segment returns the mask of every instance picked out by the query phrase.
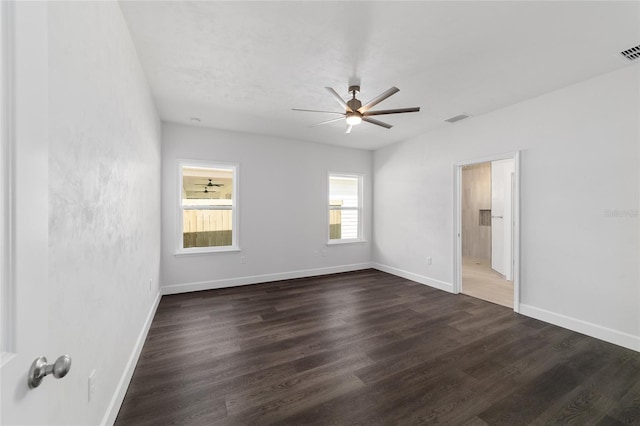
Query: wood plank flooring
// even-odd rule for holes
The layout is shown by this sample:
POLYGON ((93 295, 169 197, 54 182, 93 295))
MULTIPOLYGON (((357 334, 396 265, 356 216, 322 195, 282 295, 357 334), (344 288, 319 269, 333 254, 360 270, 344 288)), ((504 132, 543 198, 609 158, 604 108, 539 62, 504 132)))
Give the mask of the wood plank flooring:
POLYGON ((492 269, 490 263, 490 259, 463 257, 462 268, 462 293, 507 307, 513 308, 514 292, 513 282, 507 280, 497 272, 492 269))
POLYGON ((610 344, 514 313, 511 309, 463 295, 454 295, 374 270, 356 272, 162 297, 116 424, 121 425, 303 425, 411 425, 418 424, 497 425, 552 424, 603 425, 640 424, 640 353, 610 344))

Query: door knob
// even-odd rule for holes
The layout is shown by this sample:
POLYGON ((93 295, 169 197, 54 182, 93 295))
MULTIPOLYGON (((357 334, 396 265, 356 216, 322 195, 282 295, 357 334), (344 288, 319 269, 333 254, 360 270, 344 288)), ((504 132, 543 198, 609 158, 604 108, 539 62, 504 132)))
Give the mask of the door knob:
POLYGON ((68 355, 62 355, 52 364, 47 364, 47 359, 43 356, 35 359, 30 368, 28 376, 28 386, 32 389, 38 387, 45 376, 51 374, 56 378, 62 378, 66 376, 71 367, 71 357, 68 355))

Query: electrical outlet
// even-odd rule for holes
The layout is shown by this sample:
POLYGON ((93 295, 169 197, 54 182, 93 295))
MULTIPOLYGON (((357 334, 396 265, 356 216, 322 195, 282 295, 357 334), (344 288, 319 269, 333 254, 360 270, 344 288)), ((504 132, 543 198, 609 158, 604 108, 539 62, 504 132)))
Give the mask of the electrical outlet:
POLYGON ((427 257, 426 260, 427 265, 432 265, 432 257, 427 257))
POLYGON ((246 255, 245 257, 244 255, 240 257, 240 263, 242 264, 246 264, 246 255))
POLYGON ((94 368, 89 375, 88 380, 88 402, 91 402, 94 396, 96 387, 96 371, 94 368))

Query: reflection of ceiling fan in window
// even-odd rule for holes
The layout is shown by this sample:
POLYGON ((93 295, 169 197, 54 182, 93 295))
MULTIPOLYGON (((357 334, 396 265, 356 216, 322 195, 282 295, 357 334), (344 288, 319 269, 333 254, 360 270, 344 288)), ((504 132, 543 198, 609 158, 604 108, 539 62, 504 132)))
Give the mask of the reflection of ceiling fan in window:
MULTIPOLYGON (((196 184, 194 185, 201 186, 205 186, 210 188, 213 187, 221 187, 225 185, 221 183, 213 183, 211 177, 209 180, 208 178, 208 183, 204 184, 196 184)), ((206 190, 205 191, 206 193, 206 190)))
POLYGON ((189 199, 218 198, 219 198, 221 192, 216 186, 209 187, 205 185, 204 189, 197 189, 186 191, 186 198, 189 199))
MULTIPOLYGON (((226 186, 223 183, 215 182, 214 183, 213 178, 209 178, 207 183, 196 183, 192 181, 196 179, 191 178, 188 182, 185 178, 184 185, 184 189, 187 195, 187 198, 204 198, 202 197, 210 198, 212 195, 220 193, 220 187, 226 186), (203 196, 202 194, 208 194, 203 196)), ((197 179, 201 182, 204 180, 202 179, 197 179)))

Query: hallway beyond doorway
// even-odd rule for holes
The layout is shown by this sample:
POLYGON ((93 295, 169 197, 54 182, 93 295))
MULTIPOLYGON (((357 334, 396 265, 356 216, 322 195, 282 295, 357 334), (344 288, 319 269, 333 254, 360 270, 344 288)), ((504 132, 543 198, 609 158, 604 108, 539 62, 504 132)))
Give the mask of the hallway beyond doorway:
POLYGON ((489 259, 474 258, 465 256, 463 260, 462 276, 464 284, 462 290, 464 294, 504 306, 513 308, 513 282, 507 280, 501 275, 492 269, 490 263, 489 259))

